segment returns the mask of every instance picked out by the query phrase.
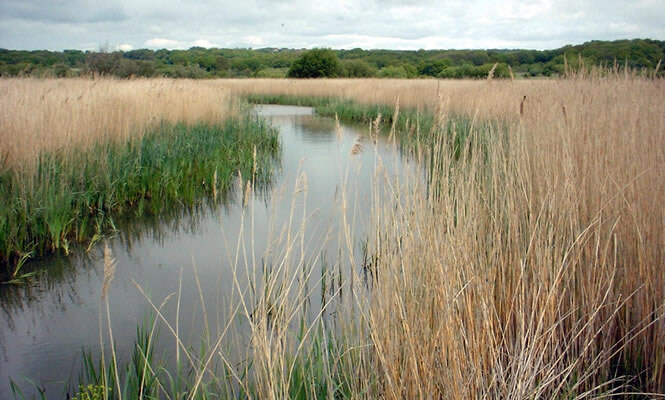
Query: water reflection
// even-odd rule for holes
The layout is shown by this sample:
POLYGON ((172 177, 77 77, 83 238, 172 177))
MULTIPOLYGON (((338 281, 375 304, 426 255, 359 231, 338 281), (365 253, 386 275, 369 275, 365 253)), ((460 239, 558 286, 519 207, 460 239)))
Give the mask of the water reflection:
MULTIPOLYGON (((178 320, 183 337, 195 344, 204 332, 203 306, 207 308, 213 326, 224 326, 228 312, 228 297, 252 278, 262 274, 284 255, 283 239, 292 234, 302 238, 302 264, 321 266, 322 254, 333 267, 341 246, 352 246, 351 254, 359 250, 339 235, 341 209, 359 238, 369 223, 368 209, 372 199, 376 168, 380 165, 383 174, 394 174, 417 166, 401 155, 395 145, 380 138, 369 138, 365 126, 337 125, 334 119, 315 116, 311 108, 282 106, 258 106, 255 112, 280 130, 282 156, 270 187, 248 193, 243 185, 237 183, 225 199, 204 203, 192 208, 173 210, 159 217, 116 221, 120 232, 108 241, 117 263, 117 271, 109 295, 113 332, 120 357, 131 354, 137 324, 144 320, 149 303, 135 286, 139 285, 157 303, 174 292, 179 293, 180 307, 170 304, 162 311, 170 321, 178 320)), ((40 274, 25 287, 3 286, 0 290, 0 398, 11 398, 9 376, 21 383, 21 375, 42 384, 53 397, 59 394, 70 376, 78 377, 81 348, 99 349, 100 294, 103 277, 103 247, 101 243, 88 252, 78 248, 72 257, 55 256, 35 263, 34 268, 47 267, 45 273, 40 274)), ((157 352, 174 349, 173 339, 166 334, 157 344, 157 352)), ((313 291, 313 303, 325 301, 326 293, 313 291)), ((362 264, 359 254, 357 259, 345 260, 346 264, 362 264)), ((312 274, 315 278, 322 273, 318 270, 312 274)))

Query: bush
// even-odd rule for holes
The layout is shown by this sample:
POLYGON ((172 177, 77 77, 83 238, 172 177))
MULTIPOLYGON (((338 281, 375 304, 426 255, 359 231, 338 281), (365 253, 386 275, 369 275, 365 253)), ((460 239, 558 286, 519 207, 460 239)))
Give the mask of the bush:
POLYGON ((336 77, 340 75, 341 69, 340 63, 335 53, 329 49, 313 49, 303 53, 299 58, 292 63, 288 71, 288 77, 295 78, 308 78, 331 77, 336 77))
POLYGON ((451 59, 442 59, 444 60, 431 61, 423 63, 419 66, 418 72, 420 75, 433 76, 437 76, 445 69, 452 65, 451 59))
POLYGON ((376 69, 368 64, 367 62, 360 60, 344 60, 342 63, 343 75, 346 77, 372 77, 376 75, 376 69))
POLYGON ((383 68, 378 72, 377 76, 383 78, 391 78, 406 79, 408 76, 407 71, 401 66, 388 66, 383 68))

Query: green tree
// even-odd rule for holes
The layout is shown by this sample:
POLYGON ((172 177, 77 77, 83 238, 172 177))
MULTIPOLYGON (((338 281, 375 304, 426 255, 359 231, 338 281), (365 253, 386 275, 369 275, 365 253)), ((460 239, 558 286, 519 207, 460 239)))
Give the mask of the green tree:
POLYGON ((219 71, 225 71, 230 69, 231 67, 231 62, 225 57, 220 55, 216 57, 216 69, 219 71))
POLYGON ((407 72, 402 66, 387 66, 378 71, 377 76, 383 78, 389 78, 404 79, 408 77, 407 72))
POLYGON ((367 62, 360 60, 342 60, 343 75, 347 77, 371 77, 376 75, 376 69, 370 66, 367 62))
POLYGON ((433 61, 428 61, 421 64, 418 71, 421 75, 436 76, 440 74, 441 72, 452 64, 451 60, 447 58, 439 60, 433 61))
POLYGON ((341 71, 340 63, 335 53, 329 49, 313 49, 303 53, 300 57, 293 62, 288 72, 288 77, 295 78, 308 78, 331 77, 339 76, 341 71))

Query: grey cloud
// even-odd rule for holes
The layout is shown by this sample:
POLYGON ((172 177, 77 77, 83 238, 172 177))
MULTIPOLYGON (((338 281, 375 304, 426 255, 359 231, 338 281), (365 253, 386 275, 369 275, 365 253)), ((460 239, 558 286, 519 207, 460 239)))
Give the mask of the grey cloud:
POLYGON ((0 4, 0 47, 17 48, 74 48, 90 43, 129 44, 138 49, 152 39, 167 39, 184 46, 203 40, 225 47, 303 47, 322 46, 342 48, 359 45, 363 47, 428 48, 497 47, 549 48, 596 39, 614 39, 633 37, 665 38, 662 22, 665 18, 665 7, 660 0, 644 0, 633 2, 618 0, 593 1, 588 0, 505 0, 500 3, 489 0, 321 0, 314 2, 307 0, 201 0, 194 2, 179 0, 116 0, 99 3, 83 0, 3 0, 0 4))
POLYGON ((39 0, 35 1, 13 0, 4 0, 0 8, 0 15, 4 20, 9 18, 46 23, 86 23, 109 22, 118 22, 128 19, 128 15, 125 12, 122 6, 118 4, 100 3, 92 1, 80 0, 65 1, 61 0, 39 0))

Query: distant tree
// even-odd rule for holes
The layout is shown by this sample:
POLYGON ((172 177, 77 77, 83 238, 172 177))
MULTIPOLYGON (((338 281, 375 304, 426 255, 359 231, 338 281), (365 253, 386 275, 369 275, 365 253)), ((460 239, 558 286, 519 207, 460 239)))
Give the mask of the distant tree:
POLYGON ((539 63, 538 63, 531 65, 528 70, 528 76, 535 76, 544 75, 544 71, 543 64, 539 63))
POLYGON ((203 54, 196 57, 196 62, 200 67, 209 71, 216 69, 216 58, 212 55, 203 54))
POLYGON ((68 66, 76 66, 81 65, 85 63, 86 56, 82 51, 78 50, 65 50, 63 51, 65 61, 68 66))
POLYGON ((517 53, 517 57, 520 64, 530 64, 534 62, 535 60, 535 51, 525 50, 521 50, 517 53))
POLYGON ((404 79, 408 77, 407 72, 402 66, 387 66, 378 71, 377 76, 383 78, 391 78, 404 79))
POLYGON ((152 50, 146 49, 138 49, 136 50, 132 50, 125 52, 123 56, 126 58, 136 60, 151 60, 155 58, 155 54, 152 50))
POLYGON ((187 52, 183 50, 175 50, 171 52, 170 57, 170 59, 174 65, 175 64, 186 66, 190 64, 191 62, 191 58, 187 52))
POLYGON ((226 57, 219 55, 216 59, 216 69, 219 71, 225 71, 230 69, 231 67, 231 63, 226 57))
POLYGON ((408 78, 415 78, 418 76, 418 72, 417 67, 411 64, 405 64, 401 66, 405 71, 407 79, 408 78))
POLYGON ((452 64, 451 60, 447 58, 439 60, 433 61, 429 61, 422 63, 419 67, 418 71, 420 75, 433 76, 438 76, 441 72, 452 64))
POLYGON ((343 60, 342 65, 343 75, 347 77, 353 77, 351 78, 362 77, 371 77, 376 75, 376 69, 371 66, 366 62, 361 60, 343 60))
POLYGON ((447 67, 439 73, 438 77, 440 78, 449 79, 458 79, 463 77, 462 73, 461 68, 457 67, 447 67))
POLYGON ((105 75, 111 75, 118 66, 119 62, 122 57, 120 53, 91 52, 87 54, 87 63, 88 69, 96 74, 105 75))
POLYGON ((53 65, 53 76, 59 78, 66 77, 69 71, 69 67, 65 64, 61 63, 58 63, 53 65))
MULTIPOLYGON (((495 78, 503 77, 509 65, 516 76, 549 76, 565 74, 564 55, 569 69, 591 68, 598 65, 613 66, 615 62, 622 68, 626 64, 632 68, 654 70, 659 61, 665 58, 665 41, 644 39, 635 40, 595 41, 543 51, 512 49, 466 50, 332 50, 318 49, 308 53, 301 50, 268 48, 255 50, 243 48, 229 49, 208 49, 201 47, 193 47, 187 50, 156 50, 142 49, 110 52, 106 44, 98 51, 66 50, 62 52, 39 50, 32 51, 0 49, 0 75, 5 76, 63 76, 74 76, 88 72, 122 77, 151 75, 200 77, 223 76, 278 76, 291 68, 291 76, 315 77, 320 76, 348 76, 352 77, 373 76, 411 78, 418 76, 436 76, 444 78, 483 78, 495 63, 499 63, 494 73, 495 78), (63 65, 69 68, 66 74, 63 65)), ((665 74, 665 68, 661 65, 659 74, 665 74)))
POLYGON ((476 51, 472 51, 470 55, 469 56, 469 60, 476 66, 480 66, 484 64, 489 63, 490 59, 489 55, 486 51, 482 51, 478 50, 476 51))
POLYGON ((250 70, 250 75, 257 72, 263 68, 263 66, 259 58, 255 57, 251 57, 245 58, 234 59, 232 63, 232 69, 238 71, 243 71, 250 70))
POLYGON ((308 78, 331 77, 339 76, 341 71, 340 63, 335 53, 329 49, 313 49, 305 52, 292 63, 288 73, 288 77, 295 78, 308 78))

